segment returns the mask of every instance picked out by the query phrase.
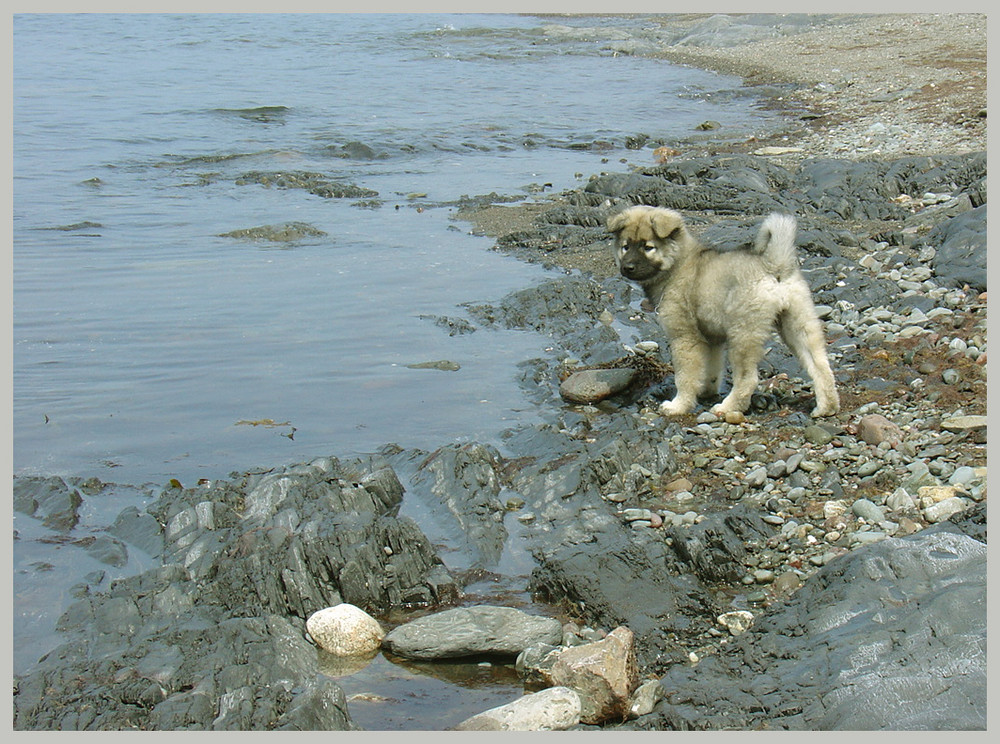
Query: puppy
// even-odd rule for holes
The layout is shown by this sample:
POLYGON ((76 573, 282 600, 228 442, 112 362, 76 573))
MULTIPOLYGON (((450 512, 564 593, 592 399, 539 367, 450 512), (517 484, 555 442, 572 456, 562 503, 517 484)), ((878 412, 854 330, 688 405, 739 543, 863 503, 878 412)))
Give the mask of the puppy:
POLYGON ((689 233, 680 214, 670 209, 636 205, 610 217, 607 227, 615 237, 615 257, 621 275, 641 285, 649 302, 657 309, 659 321, 669 337, 677 395, 659 406, 664 415, 691 413, 699 396, 717 396, 727 348, 733 378, 731 392, 711 410, 718 415, 746 411, 759 380, 758 369, 767 339, 775 328, 813 380, 816 401, 812 417, 833 416, 840 408, 839 398, 825 348, 825 338, 806 282, 799 269, 795 248, 796 220, 790 216, 773 213, 763 221, 753 247, 721 252, 704 246, 689 233))

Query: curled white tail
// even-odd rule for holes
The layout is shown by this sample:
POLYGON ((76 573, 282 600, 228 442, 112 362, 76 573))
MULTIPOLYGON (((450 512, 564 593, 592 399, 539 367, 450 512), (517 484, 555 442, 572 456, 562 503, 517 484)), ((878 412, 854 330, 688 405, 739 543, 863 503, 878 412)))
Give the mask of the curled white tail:
POLYGON ((797 261, 795 245, 796 229, 796 220, 793 216, 776 213, 772 213, 763 222, 757 235, 754 246, 754 251, 761 255, 769 271, 780 279, 797 268, 797 261))

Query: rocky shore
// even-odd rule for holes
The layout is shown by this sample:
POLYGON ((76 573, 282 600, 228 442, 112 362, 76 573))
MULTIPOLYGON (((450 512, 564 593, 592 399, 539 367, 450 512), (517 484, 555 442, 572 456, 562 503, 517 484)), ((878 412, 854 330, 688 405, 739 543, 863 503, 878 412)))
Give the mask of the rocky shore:
MULTIPOLYGON (((546 335, 551 352, 518 367, 526 396, 545 413, 543 424, 508 431, 502 452, 486 443, 452 444, 429 453, 390 446, 366 458, 321 460, 234 475, 226 481, 163 489, 144 510, 126 508, 111 527, 80 548, 118 560, 132 550, 152 556, 154 567, 109 585, 96 575, 80 585, 59 626, 71 639, 14 682, 14 729, 355 729, 348 701, 335 678, 368 658, 332 657, 306 632, 306 620, 323 607, 353 604, 385 625, 384 653, 428 660, 454 659, 514 665, 526 688, 520 705, 441 725, 466 730, 517 728, 856 730, 977 730, 986 728, 986 270, 985 17, 945 15, 779 21, 695 16, 663 18, 678 34, 663 56, 744 75, 752 85, 778 85, 791 127, 772 141, 673 143, 668 157, 649 144, 636 149, 649 163, 593 175, 582 188, 530 203, 481 206, 458 213, 505 252, 565 269, 562 275, 494 302, 470 304, 433 321, 462 334, 521 328, 546 335), (751 411, 721 421, 708 412, 665 420, 655 410, 673 383, 666 340, 637 289, 613 273, 604 223, 609 215, 635 202, 682 210, 705 241, 732 246, 747 242, 763 215, 777 209, 798 216, 800 260, 824 320, 843 411, 821 423, 810 420, 811 391, 794 359, 780 343, 768 350, 751 411), (518 522, 518 546, 535 561, 528 588, 549 615, 469 604, 463 596, 469 578, 454 572, 400 505, 411 498, 433 504, 459 526, 478 566, 494 565, 518 522), (582 370, 615 370, 613 387, 590 386, 567 397, 565 382, 582 370)), ((14 507, 68 540, 83 508, 106 485, 58 478, 24 478, 15 482, 14 507)))

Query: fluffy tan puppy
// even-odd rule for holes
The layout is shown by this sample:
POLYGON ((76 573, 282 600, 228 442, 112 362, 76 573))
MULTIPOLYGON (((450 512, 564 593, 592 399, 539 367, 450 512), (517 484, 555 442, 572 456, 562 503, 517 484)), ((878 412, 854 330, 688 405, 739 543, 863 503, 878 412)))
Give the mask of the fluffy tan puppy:
POLYGON ((733 378, 731 392, 711 410, 718 415, 746 411, 759 380, 758 369, 768 337, 775 329, 795 354, 813 381, 816 402, 812 417, 833 416, 839 409, 839 398, 827 355, 823 329, 815 311, 808 285, 799 269, 795 248, 796 220, 790 216, 773 213, 764 220, 752 247, 724 252, 705 247, 689 233, 680 214, 670 209, 635 205, 611 217, 607 228, 615 235, 615 256, 621 275, 641 285, 650 303, 657 309, 659 321, 669 337, 677 391, 675 399, 661 403, 660 410, 665 416, 692 412, 699 396, 717 396, 727 350, 733 378))

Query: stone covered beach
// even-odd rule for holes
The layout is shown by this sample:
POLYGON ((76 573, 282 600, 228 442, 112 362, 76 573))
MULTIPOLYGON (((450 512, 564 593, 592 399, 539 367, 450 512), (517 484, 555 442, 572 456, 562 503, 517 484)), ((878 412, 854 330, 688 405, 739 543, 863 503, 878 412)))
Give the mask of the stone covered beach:
MULTIPOLYGON (((974 730, 986 728, 986 18, 979 15, 773 17, 685 15, 657 19, 672 35, 663 58, 735 74, 787 117, 787 128, 761 139, 735 141, 708 123, 688 139, 659 142, 655 133, 621 132, 634 156, 589 176, 582 188, 521 203, 478 201, 457 211, 457 224, 495 238, 496 249, 567 270, 545 283, 435 320, 450 334, 523 328, 548 336, 551 353, 518 367, 527 398, 546 413, 544 424, 510 430, 503 448, 461 442, 429 452, 391 447, 361 459, 326 458, 283 468, 265 468, 196 487, 168 486, 143 510, 131 508, 83 548, 113 559, 131 546, 155 557, 156 566, 106 587, 78 586, 77 600, 58 622, 69 640, 14 682, 14 729, 353 729, 351 705, 336 681, 346 663, 316 649, 305 623, 315 611, 342 603, 358 606, 384 624, 386 653, 512 665, 525 683, 524 711, 488 712, 441 728, 547 728, 678 730, 974 730), (824 320, 843 410, 831 419, 810 420, 811 389, 794 359, 777 343, 765 357, 758 394, 746 415, 719 420, 706 411, 665 421, 655 410, 673 384, 666 338, 640 303, 642 293, 614 274, 604 223, 609 215, 634 202, 678 208, 706 241, 735 246, 746 241, 766 213, 778 209, 798 216, 800 260, 824 320), (398 507, 413 496, 435 502, 462 525, 469 551, 491 562, 519 530, 515 549, 529 553, 534 565, 526 588, 557 622, 528 622, 509 608, 484 607, 463 596, 470 577, 451 572, 431 540, 398 507), (582 369, 623 370, 614 393, 568 403, 563 383, 582 369)), ((29 477, 15 483, 14 508, 67 532, 100 482, 29 477)))

